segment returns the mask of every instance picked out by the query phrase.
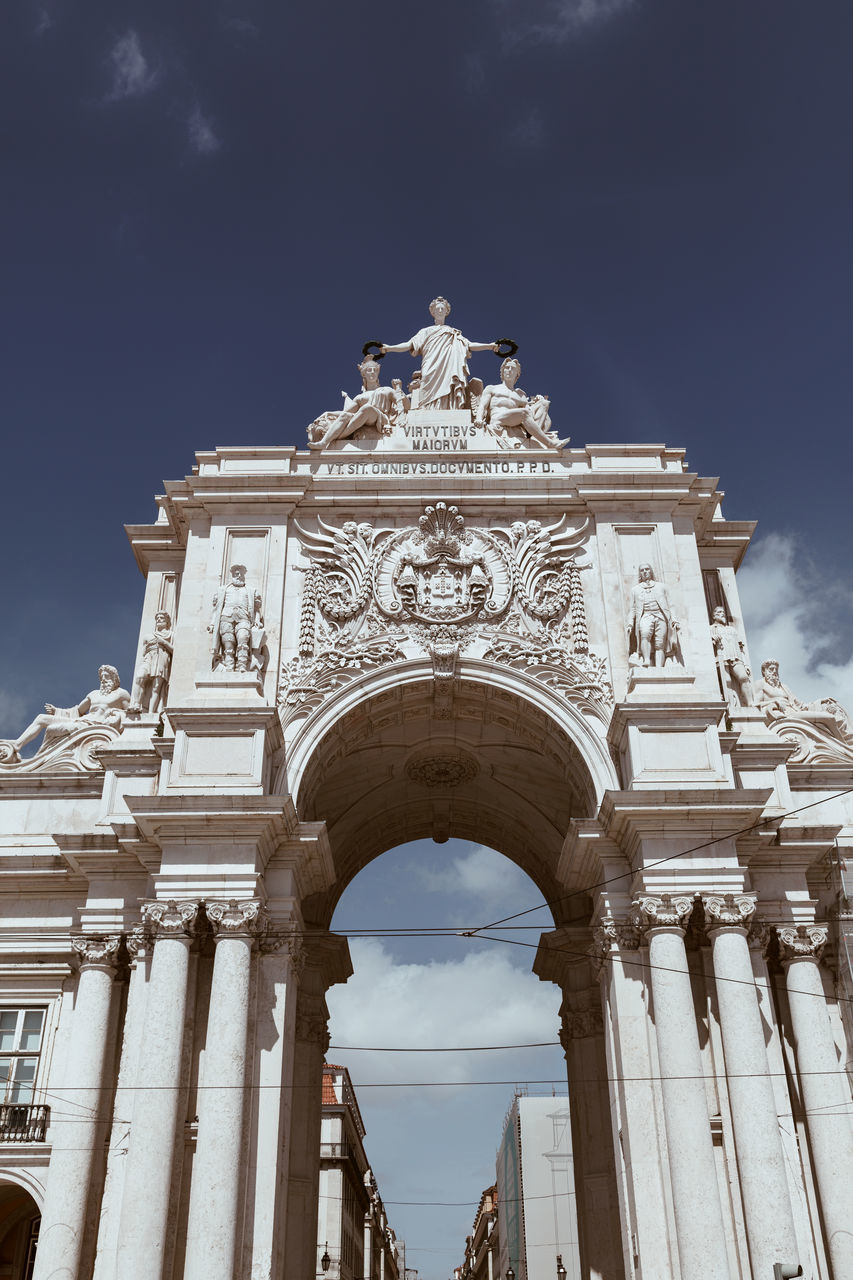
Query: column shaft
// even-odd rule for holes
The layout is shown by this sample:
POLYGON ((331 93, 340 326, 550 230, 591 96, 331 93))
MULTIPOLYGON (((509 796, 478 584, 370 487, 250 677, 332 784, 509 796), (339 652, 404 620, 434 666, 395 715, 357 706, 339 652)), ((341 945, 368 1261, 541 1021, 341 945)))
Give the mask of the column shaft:
POLYGON ((230 936, 219 934, 216 943, 203 1074, 199 1095, 197 1147, 193 1164, 184 1280, 232 1280, 236 1255, 243 1127, 248 1009, 252 938, 247 935, 230 936))
MULTIPOLYGON (((69 1092, 60 1094, 55 1103, 56 1120, 52 1124, 52 1150, 34 1280, 77 1280, 80 1273, 81 1253, 85 1239, 93 1169, 97 1150, 103 1147, 104 1131, 103 1095, 109 1029, 114 985, 114 969, 110 963, 88 963, 85 956, 79 977, 65 1077, 69 1092)), ((112 956, 118 948, 119 937, 100 941, 100 949, 112 956)))
POLYGON ((829 1256, 836 1280, 853 1275, 853 1202, 850 1197, 853 1186, 853 1128, 849 1117, 850 1093, 836 1050, 829 1020, 817 956, 795 956, 787 962, 787 989, 803 1101, 829 1256))
POLYGON ((772 1276, 774 1262, 795 1260, 798 1248, 782 1147, 776 1103, 769 1073, 765 1041, 745 927, 723 927, 710 930, 728 1089, 753 1275, 772 1276))
POLYGON ((730 1280, 723 1220, 691 987, 682 930, 677 927, 651 928, 649 935, 649 959, 672 1188, 682 1280, 730 1280))
POLYGON ((162 1280, 166 1245, 167 1224, 172 1192, 172 1170, 180 1103, 183 1095, 181 1075, 186 1008, 190 939, 186 934, 160 936, 154 945, 143 1035, 143 1058, 138 1077, 129 1145, 117 1253, 117 1274, 136 1280, 162 1280))

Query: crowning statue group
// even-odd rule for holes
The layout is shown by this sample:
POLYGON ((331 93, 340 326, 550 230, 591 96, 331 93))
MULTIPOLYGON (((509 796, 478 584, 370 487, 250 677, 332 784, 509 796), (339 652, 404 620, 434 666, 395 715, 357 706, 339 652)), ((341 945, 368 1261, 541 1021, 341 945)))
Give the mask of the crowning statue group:
POLYGON ((559 448, 569 442, 552 433, 548 398, 540 395, 530 397, 516 386, 521 372, 521 363, 513 354, 503 360, 500 371, 501 383, 484 386, 480 379, 470 377, 469 354, 480 351, 500 352, 500 342, 474 342, 446 323, 452 305, 441 295, 429 304, 433 323, 420 329, 410 340, 397 344, 366 344, 380 347, 377 358, 367 356, 358 366, 362 379, 362 391, 351 401, 348 397, 341 413, 324 413, 309 429, 309 449, 323 450, 337 441, 354 437, 362 428, 388 429, 413 407, 437 411, 467 409, 473 411, 473 421, 486 428, 503 444, 507 428, 520 427, 529 438, 546 448, 559 448), (390 353, 406 353, 421 358, 421 366, 404 395, 401 379, 393 379, 389 386, 381 386, 378 361, 390 353))

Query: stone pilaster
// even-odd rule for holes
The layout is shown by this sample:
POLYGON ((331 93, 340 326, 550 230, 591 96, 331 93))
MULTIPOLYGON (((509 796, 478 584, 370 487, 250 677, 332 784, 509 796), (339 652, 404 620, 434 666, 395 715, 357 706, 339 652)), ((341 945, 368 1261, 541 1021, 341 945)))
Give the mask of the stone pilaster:
POLYGON ((187 1280, 232 1280, 235 1268, 238 1234, 251 954, 255 939, 265 926, 263 909, 259 900, 207 901, 205 914, 215 933, 215 952, 208 1019, 203 1077, 199 1083, 197 1147, 193 1165, 184 1274, 187 1280))
POLYGON ((149 902, 143 906, 143 920, 155 940, 144 1023, 142 1057, 139 1067, 128 1152, 117 1253, 117 1274, 131 1276, 136 1280, 163 1280, 168 1213, 172 1194, 172 1172, 176 1132, 184 1092, 180 1087, 186 1013, 189 955, 199 904, 194 900, 149 902))
POLYGON ((591 1276, 623 1277, 625 1273, 623 1254, 624 1233, 620 1219, 620 1201, 611 1117, 602 997, 591 958, 587 955, 590 939, 589 929, 567 927, 542 935, 533 968, 541 980, 554 982, 561 990, 560 1040, 565 1053, 569 1091, 578 1234, 582 1272, 591 1276))
POLYGON ((849 1117, 850 1091, 834 1042, 819 965, 829 932, 825 925, 797 925, 777 927, 780 959, 785 971, 790 1016, 796 1049, 797 1065, 828 1250, 834 1276, 853 1276, 853 1233, 851 1229, 850 1190, 853 1185, 853 1126, 849 1117))
POLYGON ((770 1275, 775 1261, 797 1257, 797 1241, 778 1119, 748 941, 748 936, 756 906, 755 894, 702 894, 707 931, 711 946, 726 1070, 726 1082, 732 1119, 752 1272, 755 1276, 770 1275))
POLYGON ((121 940, 120 935, 71 937, 71 946, 81 962, 66 1071, 69 1091, 57 1090, 53 1099, 52 1150, 34 1280, 76 1280, 80 1271, 96 1155, 103 1145, 105 1120, 104 1089, 117 957, 121 940))
POLYGON ((634 902, 633 921, 648 941, 650 975, 673 1200, 682 1280, 729 1280, 726 1239, 708 1111, 684 934, 693 906, 692 897, 664 894, 642 896, 634 902))

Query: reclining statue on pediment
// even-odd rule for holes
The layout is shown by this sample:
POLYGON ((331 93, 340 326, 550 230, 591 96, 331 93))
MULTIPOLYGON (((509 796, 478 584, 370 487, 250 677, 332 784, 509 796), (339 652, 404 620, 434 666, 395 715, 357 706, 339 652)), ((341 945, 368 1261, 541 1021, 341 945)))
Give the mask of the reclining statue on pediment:
POLYGON ((501 383, 485 386, 479 404, 476 421, 491 427, 493 432, 500 437, 504 436, 508 428, 521 427, 529 437, 546 448, 559 448, 568 443, 568 439, 562 440, 552 431, 549 413, 550 399, 542 395, 529 396, 516 386, 521 372, 521 363, 517 358, 510 356, 501 363, 501 383))
POLYGON ((20 750, 44 731, 44 739, 35 756, 41 757, 58 746, 71 746, 94 730, 110 730, 120 734, 123 727, 125 714, 130 704, 130 693, 121 687, 117 668, 104 663, 98 670, 100 686, 86 695, 78 705, 68 708, 59 708, 49 703, 45 703, 45 712, 38 715, 15 740, 0 742, 0 765, 27 765, 30 761, 21 761, 20 750))
POLYGON ((797 698, 788 687, 781 682, 778 659, 768 659, 761 664, 761 680, 756 683, 755 704, 764 712, 766 723, 783 737, 797 742, 800 748, 792 761, 828 759, 853 759, 853 725, 847 712, 834 698, 823 698, 807 703, 797 698))
POLYGON ((403 393, 401 379, 393 379, 391 386, 381 386, 379 364, 369 356, 358 367, 362 377, 362 391, 353 400, 346 396, 343 410, 339 413, 324 413, 309 428, 309 449, 324 449, 336 441, 354 436, 363 428, 374 427, 380 433, 390 433, 396 423, 402 420, 409 407, 409 398, 403 393))

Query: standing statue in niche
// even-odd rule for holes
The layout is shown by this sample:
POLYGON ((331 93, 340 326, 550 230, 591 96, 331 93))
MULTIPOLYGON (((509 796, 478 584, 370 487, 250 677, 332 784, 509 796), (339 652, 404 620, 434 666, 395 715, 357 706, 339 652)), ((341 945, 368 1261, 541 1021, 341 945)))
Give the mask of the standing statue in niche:
POLYGON ((152 633, 143 637, 141 661, 135 673, 130 711, 159 714, 165 703, 173 651, 171 621, 169 612, 159 611, 155 616, 155 627, 152 633))
POLYGON ((725 609, 719 605, 713 612, 710 633, 715 654, 717 659, 722 691, 735 706, 748 706, 752 704, 752 694, 750 672, 746 665, 744 646, 734 626, 728 623, 725 609))
POLYGON ((207 629, 212 635, 212 665, 215 669, 219 662, 226 671, 246 672, 251 668, 260 670, 262 663, 260 652, 264 642, 263 620, 261 612, 261 596, 246 583, 246 567, 235 563, 230 569, 230 582, 214 594, 212 617, 207 629))
POLYGON ((347 397, 342 411, 338 414, 325 414, 308 430, 321 432, 316 439, 309 439, 309 448, 317 450, 325 448, 337 440, 351 437, 364 427, 375 427, 380 431, 389 431, 394 423, 402 418, 410 404, 409 398, 403 393, 401 379, 392 380, 391 386, 381 386, 379 364, 369 356, 358 367, 362 377, 362 391, 352 401, 347 397))
POLYGON ((666 587, 655 579, 652 566, 647 563, 639 566, 639 583, 632 589, 631 607, 628 623, 629 652, 638 655, 640 665, 662 667, 668 657, 673 655, 677 639, 678 624, 673 616, 666 587))
POLYGON ((506 428, 520 426, 528 435, 546 448, 563 447, 569 440, 559 440, 555 432, 550 432, 549 399, 541 395, 530 397, 516 387, 521 371, 521 363, 516 357, 508 357, 500 364, 501 383, 485 386, 481 397, 476 420, 491 427, 500 438, 506 428))
POLYGON ((88 727, 110 727, 121 732, 131 696, 121 685, 117 669, 113 666, 105 664, 98 668, 99 687, 86 695, 78 705, 70 708, 59 708, 50 703, 45 703, 45 713, 38 715, 16 740, 4 744, 0 754, 3 763, 20 763, 20 749, 33 740, 44 730, 43 749, 54 744, 59 739, 73 735, 88 727))
MULTIPOLYGON (((468 357, 472 351, 497 351, 499 343, 472 343, 458 331, 445 323, 452 307, 448 300, 440 296, 432 301, 429 307, 434 323, 418 331, 409 341, 394 345, 382 344, 381 354, 407 352, 422 359, 418 398, 418 408, 423 409, 462 409, 468 406, 468 357)), ((482 384, 477 381, 476 389, 478 394, 482 384)))
POLYGON ((761 668, 762 677, 756 687, 756 705, 764 711, 766 721, 770 725, 779 720, 788 718, 810 722, 849 743, 853 743, 853 729, 848 713, 835 699, 826 698, 807 703, 800 701, 780 679, 778 659, 763 661, 761 668))

